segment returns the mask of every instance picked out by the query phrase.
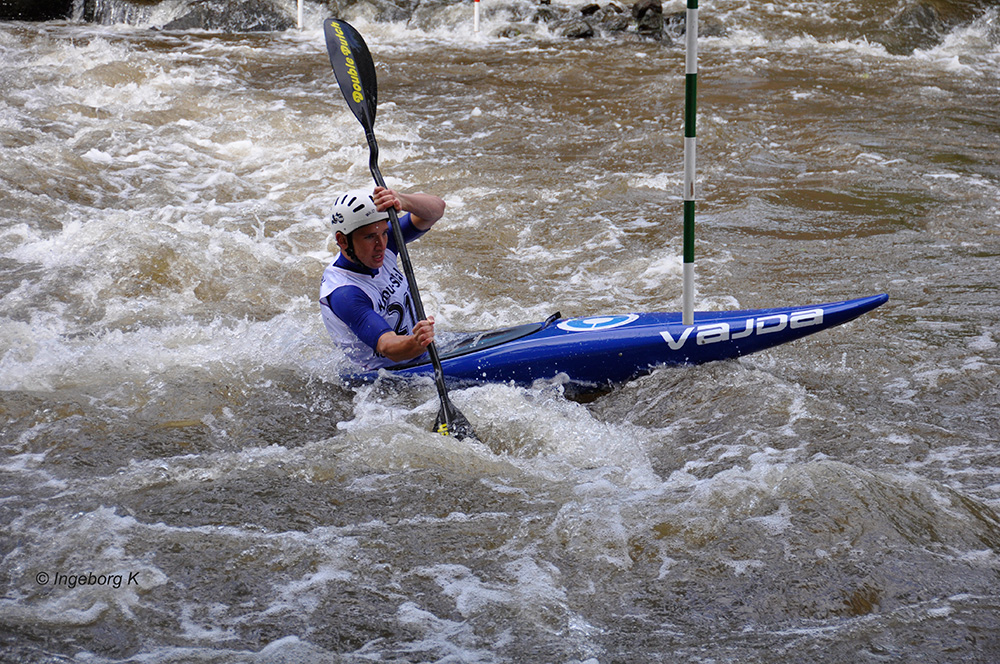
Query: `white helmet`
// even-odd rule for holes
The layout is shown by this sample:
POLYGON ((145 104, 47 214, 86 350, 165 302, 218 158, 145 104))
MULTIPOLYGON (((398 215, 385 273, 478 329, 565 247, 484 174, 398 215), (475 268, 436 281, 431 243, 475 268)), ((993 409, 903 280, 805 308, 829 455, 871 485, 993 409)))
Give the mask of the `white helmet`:
POLYGON ((335 200, 331 216, 331 222, 334 232, 340 232, 346 235, 363 226, 379 221, 389 219, 388 211, 378 211, 372 197, 372 192, 367 190, 353 190, 342 195, 335 200))

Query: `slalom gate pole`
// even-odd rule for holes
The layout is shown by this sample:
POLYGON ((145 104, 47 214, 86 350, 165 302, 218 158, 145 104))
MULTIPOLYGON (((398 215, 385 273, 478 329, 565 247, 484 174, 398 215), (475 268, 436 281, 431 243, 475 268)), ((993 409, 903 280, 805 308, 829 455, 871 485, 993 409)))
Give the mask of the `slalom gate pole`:
POLYGON ((682 321, 684 325, 693 325, 694 290, 695 205, 696 195, 695 178, 697 74, 698 0, 688 0, 686 18, 685 116, 684 123, 684 195, 683 210, 684 214, 683 231, 683 296, 682 321))

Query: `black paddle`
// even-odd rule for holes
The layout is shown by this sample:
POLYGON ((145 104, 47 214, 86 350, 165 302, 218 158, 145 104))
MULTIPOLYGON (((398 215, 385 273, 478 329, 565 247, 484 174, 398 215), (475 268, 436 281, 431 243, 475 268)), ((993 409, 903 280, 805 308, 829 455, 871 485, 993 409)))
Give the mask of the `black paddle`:
MULTIPOLYGON (((375 66, 370 52, 361 35, 346 22, 336 19, 326 19, 324 23, 325 40, 331 63, 339 86, 349 106, 363 127, 370 150, 370 169, 377 186, 386 187, 378 166, 378 148, 373 129, 377 107, 377 86, 375 66)), ((441 404, 433 430, 443 435, 477 439, 469 421, 450 401, 445 384, 442 366, 435 344, 431 342, 428 350, 434 370, 434 378, 441 404)), ((417 319, 423 321, 426 317, 395 208, 388 208, 391 227, 404 272, 409 284, 417 319)))

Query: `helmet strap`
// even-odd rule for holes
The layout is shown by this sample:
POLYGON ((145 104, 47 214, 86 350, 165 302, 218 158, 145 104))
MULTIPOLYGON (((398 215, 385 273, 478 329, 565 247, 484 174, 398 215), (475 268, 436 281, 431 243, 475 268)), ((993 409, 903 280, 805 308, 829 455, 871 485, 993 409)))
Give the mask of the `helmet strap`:
POLYGON ((354 245, 353 231, 346 235, 347 244, 346 249, 346 253, 349 259, 355 263, 361 265, 362 263, 358 258, 355 252, 354 245))

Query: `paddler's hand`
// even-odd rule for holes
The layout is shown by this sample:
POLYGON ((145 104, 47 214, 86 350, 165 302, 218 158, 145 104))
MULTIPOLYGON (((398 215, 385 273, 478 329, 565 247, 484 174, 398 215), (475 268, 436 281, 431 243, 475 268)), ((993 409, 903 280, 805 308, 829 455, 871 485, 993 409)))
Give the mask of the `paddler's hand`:
POLYGON ((415 326, 413 332, 413 336, 416 342, 421 348, 425 348, 431 344, 434 340, 434 319, 430 315, 427 319, 419 321, 415 326))
POLYGON ((399 335, 391 331, 385 332, 377 342, 376 351, 383 356, 388 358, 394 362, 400 362, 416 358, 425 352, 427 347, 434 341, 434 317, 429 317, 425 320, 419 321, 414 327, 413 333, 406 335, 399 335))
POLYGON ((394 208, 398 213, 403 211, 402 201, 396 192, 387 188, 376 186, 372 197, 378 211, 384 211, 390 208, 394 208))

